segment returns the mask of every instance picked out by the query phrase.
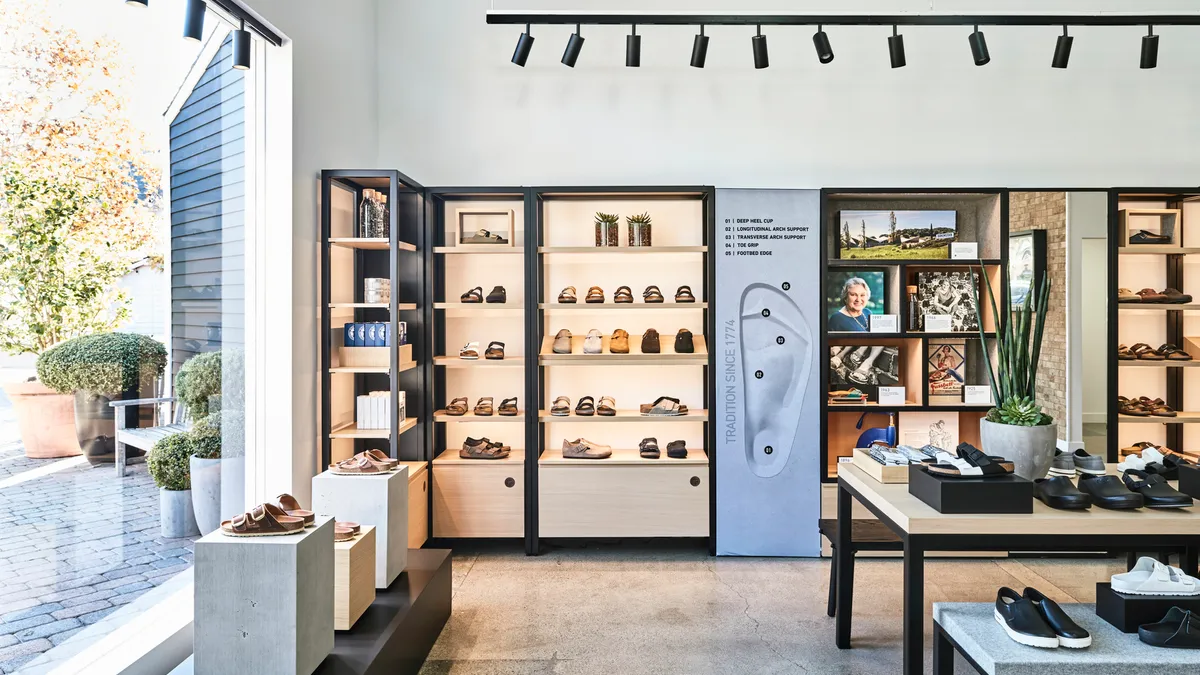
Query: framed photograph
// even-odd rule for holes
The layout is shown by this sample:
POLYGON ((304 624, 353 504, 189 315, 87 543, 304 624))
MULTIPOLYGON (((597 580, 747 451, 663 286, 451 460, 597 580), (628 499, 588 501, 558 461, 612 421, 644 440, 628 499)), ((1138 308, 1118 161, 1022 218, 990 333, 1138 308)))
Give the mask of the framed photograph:
POLYGON ((967 359, 967 348, 965 340, 946 340, 930 343, 928 348, 927 365, 927 383, 931 404, 936 404, 933 399, 944 398, 949 403, 961 402, 967 359))
POLYGON ((1034 285, 1041 282, 1046 269, 1046 232, 1042 230, 1033 230, 1017 233, 1010 233, 1009 240, 1008 274, 1011 306, 1012 311, 1021 309, 1028 295, 1034 291, 1034 285))
MULTIPOLYGON (((856 389, 866 394, 869 401, 878 401, 878 387, 883 386, 900 386, 899 369, 900 354, 898 347, 877 345, 841 345, 829 347, 830 370, 829 389, 831 402, 840 402, 834 392, 856 389)), ((852 400, 847 400, 843 402, 861 402, 852 400)))
POLYGON ((918 272, 918 321, 922 326, 921 330, 928 330, 924 327, 926 315, 938 315, 950 317, 951 332, 974 332, 979 330, 979 318, 974 306, 971 288, 975 281, 971 272, 967 271, 959 272, 918 272))
POLYGON ((514 246, 514 229, 515 215, 512 209, 459 208, 455 210, 455 218, 457 233, 457 246, 514 246))
POLYGON ((826 277, 827 330, 831 332, 869 332, 870 316, 878 314, 887 314, 886 273, 883 268, 870 268, 838 269, 828 270, 826 277))
POLYGON ((957 235, 956 211, 950 210, 912 210, 890 211, 846 210, 837 213, 838 256, 842 259, 949 259, 949 244, 955 242, 957 235))
POLYGON ((959 421, 957 412, 935 413, 901 411, 898 417, 897 432, 899 443, 919 449, 925 445, 932 445, 952 453, 959 443, 959 421))

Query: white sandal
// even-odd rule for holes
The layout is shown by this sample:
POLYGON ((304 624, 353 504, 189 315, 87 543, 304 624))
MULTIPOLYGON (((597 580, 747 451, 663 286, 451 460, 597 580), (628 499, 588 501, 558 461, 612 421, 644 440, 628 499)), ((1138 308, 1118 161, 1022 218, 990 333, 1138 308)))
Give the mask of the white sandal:
POLYGON ((1193 596, 1200 595, 1200 581, 1184 573, 1180 568, 1168 566, 1152 558, 1142 556, 1132 570, 1126 573, 1111 575, 1111 587, 1114 592, 1142 595, 1193 596))
POLYGON ((459 358, 465 360, 479 360, 479 342, 475 341, 467 343, 464 347, 460 349, 459 358))

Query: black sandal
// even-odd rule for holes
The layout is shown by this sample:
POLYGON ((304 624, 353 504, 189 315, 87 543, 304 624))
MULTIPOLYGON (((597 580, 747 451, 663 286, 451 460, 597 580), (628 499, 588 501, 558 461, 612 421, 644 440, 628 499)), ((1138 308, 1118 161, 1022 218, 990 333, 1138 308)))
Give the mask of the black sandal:
POLYGON ((500 416, 517 416, 519 412, 517 405, 517 400, 516 396, 511 398, 502 399, 497 411, 500 416))
POLYGON ((583 396, 578 402, 575 408, 575 414, 579 416, 591 416, 595 414, 595 407, 594 398, 591 396, 583 396))
POLYGON ((675 303, 693 303, 697 300, 692 293, 689 285, 681 285, 677 291, 675 297, 675 303))
POLYGON ((459 296, 462 303, 467 303, 474 304, 483 302, 483 292, 482 287, 476 287, 459 296))
POLYGON ((660 459, 660 450, 655 437, 649 437, 643 439, 639 444, 639 451, 640 457, 647 459, 660 459))
POLYGON ((649 285, 643 293, 644 302, 649 303, 663 303, 665 300, 658 286, 654 285, 649 285))
POLYGON ((1013 463, 998 457, 991 457, 967 443, 961 443, 958 448, 958 457, 953 459, 951 463, 935 463, 927 467, 929 473, 948 478, 963 478, 994 477, 1012 474, 1014 469, 1013 463))

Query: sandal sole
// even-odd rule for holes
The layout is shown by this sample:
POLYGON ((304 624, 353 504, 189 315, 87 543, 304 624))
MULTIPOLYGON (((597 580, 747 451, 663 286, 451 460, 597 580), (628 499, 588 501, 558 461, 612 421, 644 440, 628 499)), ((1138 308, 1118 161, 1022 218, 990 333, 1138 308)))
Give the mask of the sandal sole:
POLYGON ((278 536, 285 536, 303 533, 305 529, 304 527, 292 530, 282 532, 262 533, 239 533, 231 532, 221 528, 221 531, 223 535, 231 537, 255 537, 278 536))

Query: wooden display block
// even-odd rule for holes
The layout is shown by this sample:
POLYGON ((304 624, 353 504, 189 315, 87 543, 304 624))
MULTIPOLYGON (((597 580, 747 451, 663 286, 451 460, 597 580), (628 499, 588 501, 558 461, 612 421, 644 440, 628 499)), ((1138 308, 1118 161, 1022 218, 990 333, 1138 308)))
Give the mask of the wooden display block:
POLYGON ((339 520, 356 522, 376 527, 375 588, 387 588, 406 567, 408 548, 408 467, 401 463, 398 471, 375 475, 337 475, 327 471, 312 478, 312 493, 313 511, 319 516, 332 516, 339 520))
POLYGON ((335 554, 334 561, 334 630, 349 630, 375 599, 374 569, 375 565, 375 529, 371 526, 362 526, 361 532, 352 540, 334 543, 335 554))
POLYGON ((408 467, 409 477, 408 497, 409 501, 408 512, 409 516, 408 533, 408 545, 410 549, 419 549, 424 545, 428 537, 429 511, 428 505, 430 476, 427 462, 401 462, 408 467))
MULTIPOLYGON (((380 367, 385 368, 390 366, 390 350, 385 347, 343 347, 337 349, 338 359, 334 367, 380 367)), ((413 345, 406 344, 399 347, 399 363, 402 365, 413 361, 413 345)))
POLYGON ((433 461, 432 474, 433 498, 433 532, 435 537, 524 537, 524 450, 513 448, 508 458, 497 460, 462 459, 454 448, 445 451, 433 461))
POLYGON ((889 466, 881 464, 869 455, 866 450, 857 448, 853 450, 852 462, 855 466, 860 468, 874 479, 882 483, 895 484, 906 484, 909 480, 908 474, 909 470, 908 466, 889 466))
POLYGON ((1155 234, 1161 234, 1171 237, 1171 247, 1182 247, 1182 212, 1178 209, 1121 209, 1119 213, 1119 247, 1139 248, 1139 244, 1130 244, 1129 240, 1131 236, 1141 230, 1146 230, 1155 234), (1146 222, 1157 219, 1157 225, 1146 222))

